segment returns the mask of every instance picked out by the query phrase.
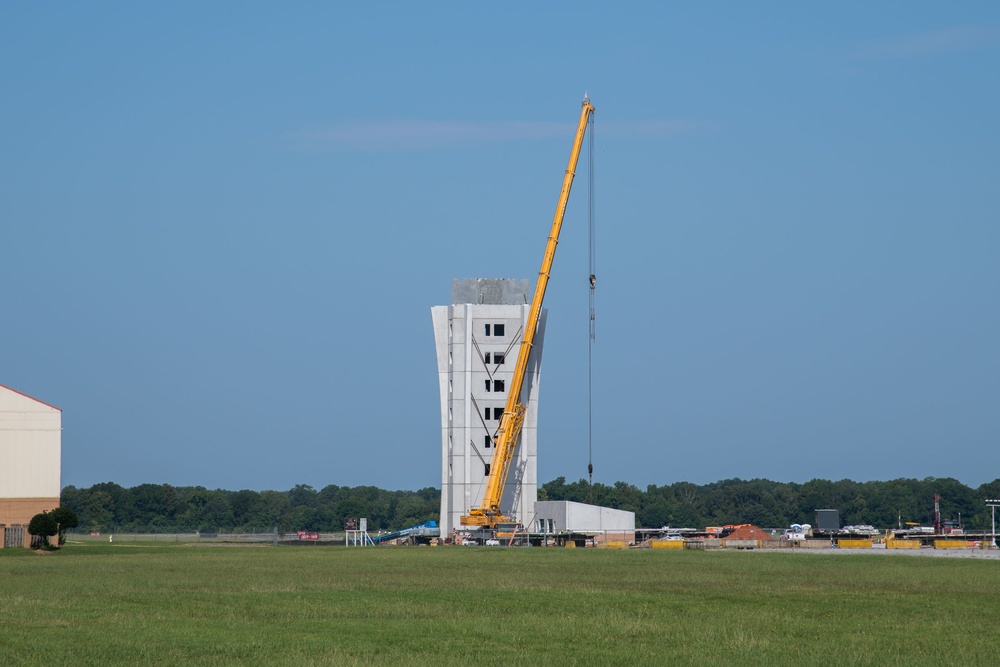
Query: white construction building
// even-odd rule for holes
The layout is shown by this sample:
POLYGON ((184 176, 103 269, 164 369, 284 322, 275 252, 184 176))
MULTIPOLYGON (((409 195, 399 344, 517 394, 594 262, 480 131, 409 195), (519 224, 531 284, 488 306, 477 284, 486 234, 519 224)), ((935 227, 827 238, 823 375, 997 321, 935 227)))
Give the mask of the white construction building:
POLYGON ((550 535, 573 534, 581 534, 591 536, 596 543, 611 541, 624 541, 630 543, 635 542, 635 516, 633 512, 569 501, 537 501, 534 525, 529 529, 534 532, 550 535))
MULTIPOLYGON (((493 438, 504 410, 533 294, 528 279, 479 279, 453 279, 451 305, 431 307, 435 338, 441 407, 442 481, 440 524, 442 538, 461 528, 460 517, 481 503, 493 456, 493 438)), ((500 511, 527 526, 533 517, 537 498, 537 435, 538 387, 546 317, 544 308, 540 314, 521 397, 527 411, 504 490, 500 511)))
POLYGON ((0 546, 29 546, 30 540, 26 527, 35 514, 54 509, 59 506, 61 487, 61 409, 0 384, 0 539, 0 546))

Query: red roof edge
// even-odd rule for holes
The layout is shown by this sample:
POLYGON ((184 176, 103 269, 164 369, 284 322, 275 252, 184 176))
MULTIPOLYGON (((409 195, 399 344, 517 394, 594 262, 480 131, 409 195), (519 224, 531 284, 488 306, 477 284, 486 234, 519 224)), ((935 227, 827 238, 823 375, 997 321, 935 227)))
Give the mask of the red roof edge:
POLYGON ((0 388, 6 389, 20 395, 39 403, 56 410, 62 412, 61 408, 58 407, 17 390, 5 385, 0 384, 0 388))

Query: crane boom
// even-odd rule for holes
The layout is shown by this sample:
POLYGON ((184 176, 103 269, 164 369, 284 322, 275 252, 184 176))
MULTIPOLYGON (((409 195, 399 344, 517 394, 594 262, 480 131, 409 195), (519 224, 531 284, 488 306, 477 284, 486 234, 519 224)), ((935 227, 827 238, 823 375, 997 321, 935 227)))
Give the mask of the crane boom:
POLYGON ((523 424, 526 408, 521 401, 521 393, 535 334, 572 185, 587 126, 594 108, 585 96, 572 149, 543 258, 536 286, 517 359, 504 411, 502 415, 495 440, 494 457, 486 483, 483 499, 479 507, 471 508, 468 515, 461 516, 461 525, 495 527, 500 522, 510 522, 509 518, 502 515, 500 505, 515 447, 523 424))

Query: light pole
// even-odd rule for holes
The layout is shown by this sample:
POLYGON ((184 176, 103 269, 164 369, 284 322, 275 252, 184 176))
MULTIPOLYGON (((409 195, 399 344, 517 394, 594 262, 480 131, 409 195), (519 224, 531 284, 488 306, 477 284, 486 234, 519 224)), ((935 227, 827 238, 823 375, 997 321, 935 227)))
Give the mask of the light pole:
POLYGON ((985 502, 987 506, 991 507, 992 515, 992 535, 991 544, 992 548, 997 548, 996 539, 995 511, 998 504, 1000 504, 1000 499, 986 499, 985 502))

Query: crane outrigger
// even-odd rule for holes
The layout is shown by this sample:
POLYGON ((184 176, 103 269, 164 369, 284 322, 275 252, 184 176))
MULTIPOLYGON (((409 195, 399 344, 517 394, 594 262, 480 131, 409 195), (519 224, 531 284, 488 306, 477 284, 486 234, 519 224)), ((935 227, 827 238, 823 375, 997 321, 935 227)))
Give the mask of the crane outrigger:
POLYGON ((521 401, 522 388, 551 269, 587 126, 595 109, 585 95, 574 141, 542 262, 536 286, 510 386, 510 390, 494 441, 494 455, 481 504, 470 509, 469 513, 461 517, 461 525, 478 526, 494 529, 500 524, 513 522, 512 518, 503 515, 500 508, 504 488, 519 435, 523 424, 526 408, 521 401))

